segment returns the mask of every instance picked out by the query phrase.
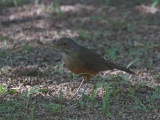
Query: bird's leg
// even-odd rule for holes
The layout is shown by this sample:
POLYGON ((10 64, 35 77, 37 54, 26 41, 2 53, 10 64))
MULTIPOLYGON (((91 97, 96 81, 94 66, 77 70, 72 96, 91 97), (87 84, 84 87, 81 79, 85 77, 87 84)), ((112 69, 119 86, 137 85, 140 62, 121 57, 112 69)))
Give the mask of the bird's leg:
POLYGON ((77 95, 79 95, 79 91, 84 82, 84 77, 78 88, 76 92, 73 97, 73 98, 77 95))
POLYGON ((78 98, 78 100, 82 99, 83 94, 84 94, 86 89, 88 85, 88 83, 86 83, 84 89, 81 89, 80 94, 77 94, 78 98))
POLYGON ((85 92, 88 85, 88 83, 86 83, 84 88, 80 89, 82 90, 78 89, 80 90, 77 95, 78 96, 78 100, 82 99, 82 96, 85 92), (80 91, 80 95, 79 93, 80 91))
POLYGON ((81 94, 81 95, 84 94, 88 85, 88 81, 85 85, 84 89, 82 89, 81 94))
POLYGON ((78 88, 76 93, 78 94, 80 89, 84 82, 84 79, 83 79, 78 88))

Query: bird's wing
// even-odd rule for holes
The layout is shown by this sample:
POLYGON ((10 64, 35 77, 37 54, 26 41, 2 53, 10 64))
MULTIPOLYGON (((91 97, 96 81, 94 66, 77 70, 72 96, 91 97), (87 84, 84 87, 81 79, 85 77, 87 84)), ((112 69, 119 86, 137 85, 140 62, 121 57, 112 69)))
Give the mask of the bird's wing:
POLYGON ((81 51, 79 55, 79 61, 80 59, 81 63, 84 63, 83 66, 85 69, 91 70, 94 70, 98 72, 101 71, 108 70, 117 69, 127 72, 131 74, 135 74, 134 72, 123 66, 117 65, 110 61, 106 60, 104 60, 101 56, 96 53, 95 53, 90 50, 86 48, 82 48, 84 49, 81 49, 81 51))
POLYGON ((89 70, 101 71, 106 70, 113 69, 114 64, 111 62, 104 60, 101 56, 96 53, 95 53, 88 49, 83 47, 84 48, 80 50, 82 50, 79 55, 79 59, 84 63, 84 67, 89 70))

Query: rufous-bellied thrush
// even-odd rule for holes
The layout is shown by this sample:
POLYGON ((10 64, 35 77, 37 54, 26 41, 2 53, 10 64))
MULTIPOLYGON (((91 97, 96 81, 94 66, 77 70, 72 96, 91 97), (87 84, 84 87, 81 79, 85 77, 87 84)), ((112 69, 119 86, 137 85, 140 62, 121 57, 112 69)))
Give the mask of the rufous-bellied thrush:
MULTIPOLYGON (((111 62, 106 60, 102 57, 96 53, 76 43, 76 42, 69 38, 62 38, 58 40, 51 46, 53 46, 58 48, 62 54, 62 56, 64 63, 68 69, 72 72, 76 74, 78 74, 83 77, 83 79, 76 93, 77 95, 80 88, 84 81, 84 79, 88 83, 91 77, 97 74, 101 71, 116 69, 118 69, 126 72, 132 74, 134 74, 134 72, 130 70, 125 67, 118 65, 115 64, 111 62)), ((85 90, 86 88, 88 84, 86 84, 85 90)))

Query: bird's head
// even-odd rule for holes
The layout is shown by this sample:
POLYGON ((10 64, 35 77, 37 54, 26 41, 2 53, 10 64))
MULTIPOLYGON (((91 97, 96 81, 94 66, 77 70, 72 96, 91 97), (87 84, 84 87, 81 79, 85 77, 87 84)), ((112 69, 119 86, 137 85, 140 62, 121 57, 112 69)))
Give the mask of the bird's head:
POLYGON ((79 45, 71 39, 69 38, 61 38, 59 39, 50 46, 58 48, 62 53, 68 53, 74 51, 79 45))

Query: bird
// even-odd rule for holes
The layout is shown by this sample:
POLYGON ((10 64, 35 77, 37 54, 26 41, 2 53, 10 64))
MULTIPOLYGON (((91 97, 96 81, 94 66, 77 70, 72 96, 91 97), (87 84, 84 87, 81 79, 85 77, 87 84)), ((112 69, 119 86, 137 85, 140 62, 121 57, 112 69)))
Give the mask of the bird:
POLYGON ((80 45, 71 39, 69 38, 61 38, 51 44, 52 47, 56 47, 58 49, 62 56, 62 58, 66 67, 72 72, 81 76, 82 76, 83 79, 74 96, 78 95, 79 93, 79 91, 85 80, 86 84, 83 92, 84 93, 87 87, 91 77, 95 76, 97 74, 102 71, 111 70, 116 69, 124 71, 131 74, 135 74, 134 72, 127 68, 126 67, 115 64, 112 62, 108 60, 106 60, 98 54, 87 48, 80 45))

